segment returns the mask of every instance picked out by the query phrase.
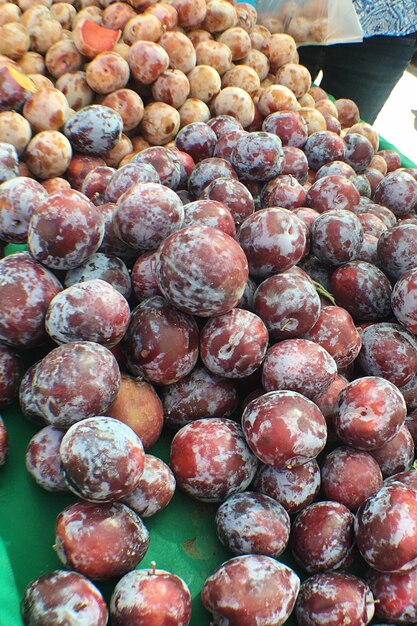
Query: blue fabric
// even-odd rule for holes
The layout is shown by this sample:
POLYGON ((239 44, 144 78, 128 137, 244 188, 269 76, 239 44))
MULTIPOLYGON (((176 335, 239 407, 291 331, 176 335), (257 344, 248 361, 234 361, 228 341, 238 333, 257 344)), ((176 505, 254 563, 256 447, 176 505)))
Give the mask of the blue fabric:
POLYGON ((405 35, 417 32, 417 0, 353 0, 354 5, 364 32, 365 37, 376 35, 405 35))

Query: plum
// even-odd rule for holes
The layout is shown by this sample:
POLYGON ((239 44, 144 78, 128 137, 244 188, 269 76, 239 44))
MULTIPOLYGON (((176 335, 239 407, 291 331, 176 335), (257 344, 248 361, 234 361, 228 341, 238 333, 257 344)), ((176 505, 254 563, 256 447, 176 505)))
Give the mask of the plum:
POLYGON ((235 422, 224 418, 207 418, 194 421, 182 427, 173 438, 171 446, 170 464, 175 476, 179 488, 192 497, 203 502, 221 502, 231 495, 244 490, 253 479, 258 463, 256 458, 251 452, 247 445, 241 429, 235 422))
POLYGON ((235 557, 224 563, 207 578, 202 589, 201 595, 203 604, 213 615, 216 626, 227 624, 231 626, 252 626, 256 621, 273 626, 280 626, 284 624, 293 609, 300 585, 300 579, 292 569, 270 557, 262 555, 244 555, 235 557))
POLYGON ((315 459, 311 460, 299 465, 278 469, 270 465, 261 465, 255 477, 252 487, 255 491, 267 495, 280 503, 285 509, 290 514, 298 513, 312 502, 318 493, 320 488, 320 469, 315 459))
POLYGON ((309 578, 302 583, 295 608, 296 619, 299 626, 314 626, 318 623, 325 623, 329 626, 339 626, 343 623, 350 623, 356 626, 366 626, 371 620, 374 614, 375 608, 373 595, 368 585, 358 577, 348 574, 337 572, 326 572, 317 574, 309 578))
POLYGON ((119 580, 113 591, 110 601, 110 614, 113 626, 126 626, 130 624, 155 624, 159 621, 166 626, 188 626, 191 615, 191 594, 185 582, 179 577, 167 571, 158 569, 153 565, 151 570, 137 569, 127 573, 119 580))
POLYGON ((118 420, 109 417, 95 416, 72 425, 66 432, 60 444, 60 455, 63 468, 70 490, 80 497, 93 502, 109 502, 120 499, 135 489, 143 472, 145 456, 142 442, 130 427, 118 420))
POLYGON ((364 376, 349 383, 339 394, 334 419, 334 424, 337 435, 345 443, 361 450, 369 451, 378 448, 394 437, 405 422, 406 414, 406 405, 402 395, 396 386, 385 379, 377 376, 364 376))
POLYGON ((179 428, 194 420, 207 417, 230 417, 237 406, 237 391, 232 380, 217 376, 201 365, 197 365, 188 375, 182 378, 177 382, 166 386, 160 391, 164 410, 164 423, 171 428, 179 428))
POLYGON ((292 523, 290 539, 290 545, 293 556, 299 565, 309 573, 315 573, 344 568, 352 559, 352 552, 355 540, 353 528, 354 516, 348 508, 339 502, 327 501, 321 501, 309 505, 300 512, 292 523))
POLYGON ((379 465, 370 453, 345 446, 341 446, 331 451, 325 458, 321 468, 321 481, 323 493, 327 499, 342 503, 354 513, 364 501, 376 493, 383 486, 383 478, 379 465))
POLYGON ((146 518, 154 515, 168 505, 174 494, 176 483, 174 475, 169 466, 160 459, 147 453, 144 460, 144 469, 139 481, 134 490, 122 498, 121 501, 132 509, 141 517, 146 518))
POLYGON ((375 494, 364 502, 358 510, 355 520, 355 532, 357 545, 362 556, 369 565, 380 572, 399 572, 404 573, 414 568, 417 562, 417 528, 416 524, 417 500, 417 494, 416 490, 397 481, 393 482, 384 486, 375 494))
POLYGON ((235 308, 222 316, 218 316, 207 321, 200 334, 200 356, 207 369, 216 374, 228 378, 243 378, 255 372, 262 363, 266 353, 269 339, 268 330, 259 316, 243 309, 235 308))
POLYGON ((215 520, 217 536, 224 545, 234 554, 262 554, 276 558, 283 552, 289 540, 290 526, 289 516, 284 507, 275 500, 263 494, 245 491, 247 492, 232 495, 221 505, 217 511, 215 520))
POLYGON ((31 581, 25 589, 21 602, 21 612, 24 623, 33 626, 45 626, 50 623, 59 626, 76 626, 82 623, 89 623, 98 626, 107 626, 108 614, 106 604, 100 592, 90 580, 81 574, 73 571, 56 570, 42 575, 31 581))
POLYGON ((269 348, 265 357, 262 368, 262 384, 266 391, 282 389, 290 390, 300 393, 309 398, 323 391, 333 381, 337 374, 337 365, 332 356, 319 344, 309 340, 296 338, 283 340, 269 348))
POLYGON ((242 296, 248 277, 248 268, 246 256, 239 244, 228 235, 216 229, 201 225, 196 225, 184 228, 166 238, 159 248, 156 270, 158 284, 164 296, 173 304, 184 312, 205 317, 225 314, 235 306, 242 296))
POLYGON ((155 296, 144 300, 133 310, 128 328, 125 334, 122 344, 122 349, 126 359, 129 372, 136 376, 142 376, 149 382, 156 384, 169 384, 175 382, 190 372, 196 363, 198 355, 198 327, 193 317, 177 309, 160 296, 155 296))
POLYGON ((325 419, 316 405, 301 394, 291 390, 282 390, 266 393, 252 400, 245 408, 242 415, 242 426, 244 435, 250 448, 256 456, 264 463, 279 469, 303 464, 317 456, 325 446, 327 432, 325 419))
POLYGON ((143 558, 149 546, 149 533, 139 516, 127 506, 119 502, 109 503, 93 503, 80 501, 66 507, 56 518, 56 534, 55 549, 61 562, 66 566, 94 580, 103 580, 122 575, 135 568, 143 558))

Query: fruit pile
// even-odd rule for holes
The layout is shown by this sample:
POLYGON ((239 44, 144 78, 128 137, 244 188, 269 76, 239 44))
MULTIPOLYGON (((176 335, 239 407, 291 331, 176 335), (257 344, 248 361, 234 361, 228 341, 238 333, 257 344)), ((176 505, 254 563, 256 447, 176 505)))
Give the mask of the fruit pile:
MULTIPOLYGON (((214 504, 216 535, 230 557, 208 576, 199 592, 217 626, 349 624, 364 626, 374 618, 401 625, 417 622, 417 478, 413 467, 417 434, 417 168, 403 168, 398 153, 379 149, 379 137, 350 99, 331 100, 299 63, 295 38, 258 25, 254 7, 225 0, 151 0, 62 2, 22 0, 0 3, 0 408, 15 402, 36 431, 28 443, 25 468, 37 488, 77 496, 56 518, 55 550, 65 569, 46 573, 28 585, 21 606, 25 625, 106 625, 109 615, 113 626, 187 626, 192 618, 191 590, 175 571, 137 568, 152 547, 152 536, 143 520, 168 509, 177 489, 192 502, 214 504), (95 581, 113 581, 108 609, 95 581), (169 463, 152 453, 161 439, 169 442, 169 463), (10 253, 9 244, 22 244, 22 251, 10 253)), ((8 461, 8 433, 0 417, 0 465, 8 461)))

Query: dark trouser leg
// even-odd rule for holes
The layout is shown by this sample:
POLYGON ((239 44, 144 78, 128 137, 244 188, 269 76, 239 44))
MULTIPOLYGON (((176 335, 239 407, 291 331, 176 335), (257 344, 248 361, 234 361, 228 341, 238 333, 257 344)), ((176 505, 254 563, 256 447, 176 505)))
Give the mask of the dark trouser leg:
MULTIPOLYGON (((315 61, 320 53, 319 59, 323 73, 322 87, 336 98, 344 97, 353 99, 358 105, 362 119, 369 122, 373 123, 412 57, 417 34, 400 37, 376 36, 365 39, 363 43, 355 44, 340 44, 319 48, 324 51, 312 51, 315 61)), ((300 64, 307 64, 310 51, 306 48, 300 47, 300 64)))

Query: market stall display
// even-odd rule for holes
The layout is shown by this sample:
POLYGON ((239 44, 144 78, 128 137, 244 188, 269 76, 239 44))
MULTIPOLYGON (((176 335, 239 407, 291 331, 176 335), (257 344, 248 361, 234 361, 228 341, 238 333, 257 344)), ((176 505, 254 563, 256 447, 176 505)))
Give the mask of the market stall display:
POLYGON ((311 614, 331 596, 341 598, 327 619, 337 625, 348 615, 358 626, 379 619, 412 624, 417 618, 417 600, 412 584, 417 548, 414 517, 417 493, 413 488, 417 361, 415 292, 417 168, 380 139, 350 99, 335 100, 315 85, 299 61, 295 38, 259 25, 254 7, 222 0, 153 2, 20 2, 0 4, 0 386, 0 531, 14 571, 25 624, 42 624, 47 612, 71 612, 73 623, 100 623, 154 625, 161 616, 172 626, 213 624, 311 624, 311 614), (404 607, 394 607, 385 599, 390 582, 404 586, 404 607))

